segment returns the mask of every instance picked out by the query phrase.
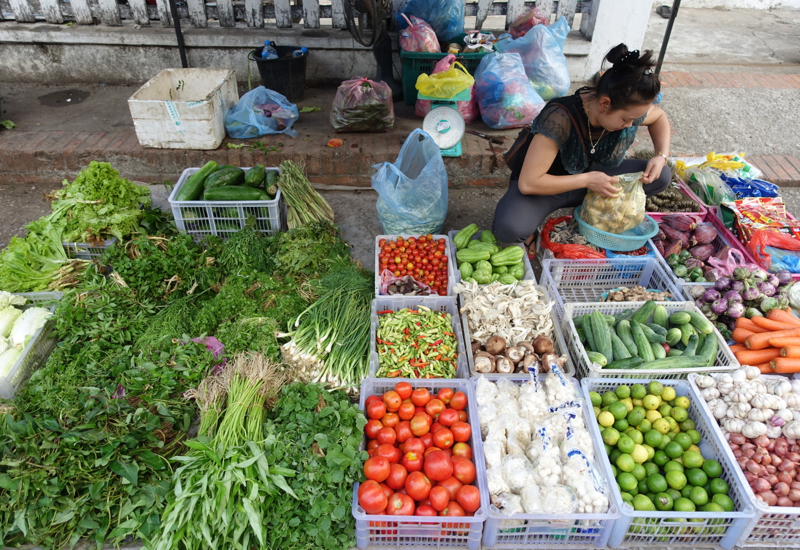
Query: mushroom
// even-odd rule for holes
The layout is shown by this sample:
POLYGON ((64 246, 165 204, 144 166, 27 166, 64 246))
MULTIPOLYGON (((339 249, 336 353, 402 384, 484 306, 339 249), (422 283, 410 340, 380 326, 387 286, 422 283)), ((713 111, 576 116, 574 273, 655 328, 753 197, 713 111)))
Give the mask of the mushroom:
POLYGON ((539 363, 539 356, 534 353, 533 354, 529 354, 525 356, 521 365, 524 372, 528 372, 530 368, 539 363))
POLYGON ((488 339, 485 345, 485 348, 487 352, 493 355, 498 355, 503 353, 506 348, 506 340, 499 336, 493 336, 488 339))
POLYGON ((526 356, 536 354, 535 350, 532 343, 527 341, 522 341, 515 346, 522 349, 526 356))
POLYGON ((471 351, 474 356, 477 352, 482 350, 482 346, 483 345, 478 342, 472 342, 471 345, 471 351))
POLYGON ((525 351, 521 348, 516 346, 512 346, 505 349, 505 354, 507 358, 508 358, 515 364, 519 363, 523 359, 525 355, 525 351))
POLYGON ((508 357, 500 356, 496 356, 496 369, 498 373, 508 374, 513 373, 515 368, 514 364, 508 357))
POLYGON ((551 363, 556 363, 562 370, 566 362, 567 356, 563 355, 559 357, 551 353, 546 353, 541 358, 541 372, 549 372, 551 363))
POLYGON ((553 341, 549 338, 545 336, 539 336, 534 340, 533 345, 536 353, 540 356, 547 353, 553 353, 554 351, 553 341))
POLYGON ((495 371, 495 367, 496 361, 494 356, 483 351, 478 351, 474 357, 474 363, 476 372, 483 373, 490 373, 495 371))

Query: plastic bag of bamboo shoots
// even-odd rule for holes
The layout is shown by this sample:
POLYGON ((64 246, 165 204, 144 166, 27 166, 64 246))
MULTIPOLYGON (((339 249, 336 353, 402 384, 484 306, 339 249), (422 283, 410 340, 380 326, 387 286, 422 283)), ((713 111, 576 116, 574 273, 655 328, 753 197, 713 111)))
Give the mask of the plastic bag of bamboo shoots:
POLYGON ((604 197, 591 190, 587 191, 581 210, 581 216, 583 220, 594 228, 614 234, 619 234, 637 227, 644 220, 646 197, 641 179, 643 172, 618 175, 619 182, 615 185, 621 189, 617 197, 604 197))

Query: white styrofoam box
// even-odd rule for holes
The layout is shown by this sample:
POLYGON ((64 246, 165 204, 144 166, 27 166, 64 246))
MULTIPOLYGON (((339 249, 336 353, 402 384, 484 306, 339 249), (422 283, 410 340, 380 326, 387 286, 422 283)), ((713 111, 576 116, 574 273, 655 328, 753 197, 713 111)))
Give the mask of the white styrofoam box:
POLYGON ((210 150, 217 149, 226 135, 224 120, 226 112, 239 101, 235 72, 230 69, 214 69, 193 68, 189 69, 165 69, 145 84, 127 100, 138 139, 142 147, 210 150))
MULTIPOLYGON (((453 286, 456 281, 454 274, 457 268, 454 255, 451 252, 451 239, 446 235, 433 235, 435 240, 444 239, 445 243, 444 255, 447 259, 447 275, 448 285, 447 296, 453 296, 453 286)), ((375 275, 375 296, 381 296, 380 288, 381 284, 380 264, 379 255, 380 251, 379 244, 382 239, 386 239, 387 242, 401 237, 406 240, 413 237, 418 239, 419 235, 409 234, 403 234, 401 235, 377 235, 375 238, 375 267, 374 271, 375 275)), ((438 297, 436 294, 430 297, 438 297)), ((419 296, 422 298, 428 298, 424 296, 419 296)), ((403 295, 393 295, 397 297, 403 295)))
MULTIPOLYGON (((605 302, 586 304, 566 304, 562 330, 569 352, 577 369, 579 378, 617 378, 622 377, 637 378, 684 379, 691 373, 705 373, 737 370, 740 365, 731 351, 725 340, 716 328, 708 337, 717 337, 718 345, 717 359, 712 367, 648 370, 644 368, 628 369, 613 369, 603 368, 589 360, 585 349, 579 338, 573 319, 596 310, 605 315, 615 315, 630 309, 637 310, 646 302, 605 302)), ((669 314, 681 311, 693 311, 702 315, 697 307, 692 302, 657 302, 665 307, 669 314)))
MULTIPOLYGON (((461 275, 458 269, 456 254, 457 254, 457 249, 453 240, 458 231, 452 230, 448 232, 450 247, 450 254, 454 262, 454 283, 461 283, 461 275)), ((523 257, 524 273, 523 280, 536 280, 535 275, 533 271, 532 266, 528 257, 524 244, 520 243, 515 243, 509 246, 518 246, 522 248, 525 253, 523 257)), ((479 230, 470 240, 479 240, 482 230, 479 230)))
MULTIPOLYGON (((694 395, 687 381, 655 377, 650 379, 674 388, 678 396, 690 397, 689 417, 695 422, 695 429, 702 435, 698 446, 704 459, 716 459, 722 467, 722 477, 730 487, 729 495, 736 508, 731 512, 690 512, 636 511, 628 504, 623 502, 619 487, 612 481, 615 477, 607 454, 599 453, 598 460, 611 486, 611 497, 621 515, 614 523, 608 545, 612 548, 628 548, 657 547, 662 548, 685 547, 733 549, 753 518, 755 512, 736 473, 739 468, 737 463, 732 461, 724 451, 727 446, 716 427, 713 418, 709 418, 698 402, 699 396, 694 395)), ((594 391, 601 394, 623 384, 630 384, 635 381, 628 378, 585 378, 581 382, 584 399, 591 403, 590 392, 594 391)), ((597 421, 593 419, 587 425, 595 444, 603 448, 603 442, 597 421)))

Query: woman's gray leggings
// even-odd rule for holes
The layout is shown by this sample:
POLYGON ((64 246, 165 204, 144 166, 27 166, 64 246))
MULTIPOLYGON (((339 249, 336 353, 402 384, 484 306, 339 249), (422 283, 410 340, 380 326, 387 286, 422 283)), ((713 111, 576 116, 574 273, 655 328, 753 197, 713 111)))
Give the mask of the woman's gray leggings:
MULTIPOLYGON (((511 180, 507 192, 498 203, 495 212, 492 230, 498 240, 508 243, 523 241, 532 235, 549 215, 560 208, 575 207, 582 203, 587 191, 586 188, 553 195, 524 195, 519 190, 517 180, 511 180)), ((630 159, 624 161, 617 167, 600 171, 611 176, 645 171, 647 160, 630 159)), ((643 187, 647 196, 655 195, 666 189, 671 179, 671 169, 666 165, 657 179, 643 187)))

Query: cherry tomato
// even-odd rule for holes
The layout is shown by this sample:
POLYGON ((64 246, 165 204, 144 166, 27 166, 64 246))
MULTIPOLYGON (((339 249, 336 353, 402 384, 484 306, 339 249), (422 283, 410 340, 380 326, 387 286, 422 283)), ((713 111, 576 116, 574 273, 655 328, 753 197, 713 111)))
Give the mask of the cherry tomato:
POLYGON ((384 393, 383 396, 383 401, 386 406, 387 410, 391 412, 395 412, 399 409, 402 399, 398 393, 392 390, 384 393))
POLYGON ((420 472, 423 468, 423 456, 412 452, 407 452, 403 457, 401 463, 406 469, 409 472, 420 472))
POLYGON ((364 461, 364 472, 367 479, 382 482, 386 480, 390 472, 390 462, 385 456, 374 456, 364 461))
POLYGON ((449 388, 441 388, 437 393, 435 397, 447 405, 454 394, 453 390, 449 388))
MULTIPOLYGON (((453 432, 446 428, 442 428, 442 429, 433 434, 433 439, 434 445, 442 449, 452 447, 455 441, 454 440, 453 432)), ((379 432, 378 440, 381 441, 381 435, 379 432)), ((386 428, 385 428, 380 431, 383 432, 386 428)))
POLYGON ((402 457, 402 453, 400 449, 391 444, 380 444, 377 448, 376 446, 373 456, 382 456, 388 459, 391 464, 398 464, 402 457))
POLYGON ((457 456, 465 458, 471 461, 472 457, 472 450, 470 446, 466 443, 462 442, 457 442, 452 446, 453 456, 457 456))
MULTIPOLYGON (((438 421, 442 426, 449 427, 460 420, 458 418, 459 414, 457 410, 450 408, 451 409, 446 409, 440 412, 439 415, 438 421)), ((387 425, 383 420, 382 419, 382 424, 387 425)))
POLYGON ((459 421, 453 424, 450 428, 453 434, 453 438, 455 442, 466 442, 470 440, 471 434, 471 427, 468 423, 459 421))
POLYGON ((411 497, 405 494, 396 493, 388 499, 386 511, 387 515, 407 516, 414 515, 415 505, 411 497))
POLYGON ((401 399, 405 400, 410 398, 412 394, 413 389, 410 383, 406 382, 400 382, 395 385, 394 391, 400 395, 401 399))
POLYGON ((421 501, 428 498, 432 485, 431 481, 426 475, 418 471, 410 473, 407 477, 405 483, 405 490, 412 499, 416 501, 421 501))
POLYGON ((407 403, 403 402, 400 407, 397 414, 401 420, 410 420, 414 417, 416 410, 414 404, 409 402, 407 403))
POLYGON ((364 430, 366 436, 370 439, 375 439, 379 430, 383 428, 383 424, 379 420, 375 419, 370 419, 365 426, 364 430))
POLYGON ((367 414, 368 418, 373 419, 380 419, 386 414, 387 410, 385 404, 381 401, 374 401, 367 406, 367 414))
POLYGON ((369 514, 379 514, 384 511, 388 502, 388 498, 385 494, 379 483, 373 480, 369 480, 360 484, 358 492, 359 505, 369 514))
POLYGON ((396 442, 400 443, 404 443, 408 439, 414 436, 411 430, 409 421, 402 421, 394 428, 397 436, 396 442))
POLYGON ((431 479, 435 481, 442 481, 454 474, 454 467, 451 458, 442 450, 432 452, 425 457, 424 468, 426 475, 431 479))
POLYGON ((412 393, 412 401, 416 406, 421 407, 425 406, 431 399, 430 393, 427 389, 421 388, 416 388, 412 393))
POLYGON ((431 489, 429 496, 431 502, 431 506, 436 510, 440 512, 446 508, 450 501, 450 496, 448 490, 445 488, 440 486, 436 486, 431 489))
POLYGON ((462 392, 459 391, 454 393, 450 400, 449 406, 454 409, 459 411, 465 409, 467 405, 467 396, 462 392))
POLYGON ((396 431, 392 428, 384 427, 379 432, 376 438, 380 444, 385 444, 394 445, 397 439, 396 431))
POLYGON ((403 488, 408 473, 404 466, 397 464, 392 464, 391 466, 390 473, 386 480, 386 484, 393 490, 399 490, 403 488))
POLYGON ((476 475, 476 469, 474 464, 469 460, 465 458, 457 456, 451 458, 453 467, 453 471, 452 475, 464 484, 468 485, 474 482, 476 475))
POLYGON ((419 437, 423 436, 430 431, 430 424, 427 419, 421 416, 415 416, 410 422, 411 430, 414 436, 419 437))
POLYGON ((424 444, 425 448, 429 448, 433 446, 433 434, 429 432, 430 433, 426 434, 419 438, 424 444))
POLYGON ((437 485, 446 488, 448 491, 450 496, 450 500, 455 501, 458 491, 463 485, 459 480, 452 476, 444 480, 437 483, 437 485))
POLYGON ((472 485, 464 485, 457 491, 456 499, 459 505, 467 512, 475 513, 480 506, 480 494, 478 488, 472 485))
POLYGON ((422 505, 416 508, 415 515, 418 516, 437 516, 438 514, 436 510, 432 506, 428 505, 422 505))
POLYGON ((421 439, 417 438, 409 438, 404 444, 403 453, 411 452, 417 454, 423 454, 426 448, 424 443, 421 439))

